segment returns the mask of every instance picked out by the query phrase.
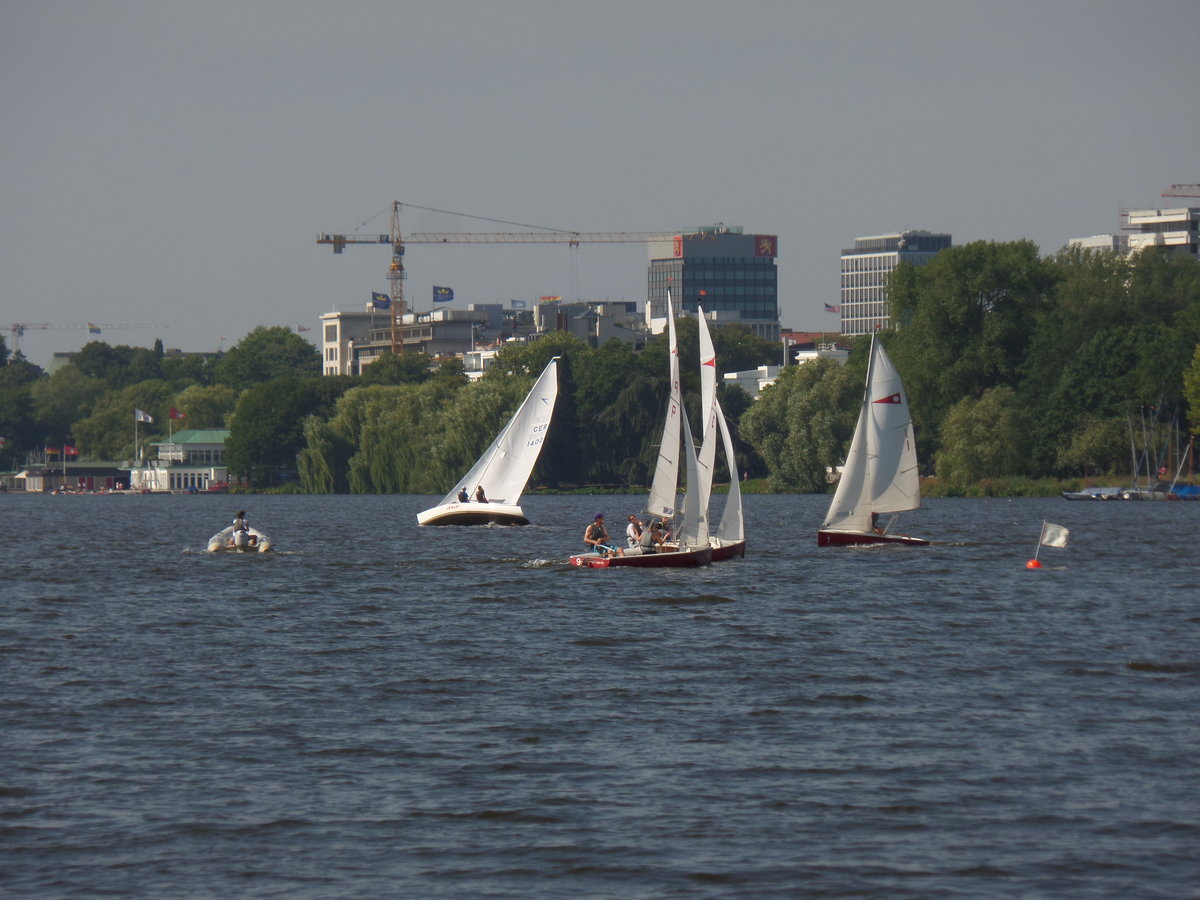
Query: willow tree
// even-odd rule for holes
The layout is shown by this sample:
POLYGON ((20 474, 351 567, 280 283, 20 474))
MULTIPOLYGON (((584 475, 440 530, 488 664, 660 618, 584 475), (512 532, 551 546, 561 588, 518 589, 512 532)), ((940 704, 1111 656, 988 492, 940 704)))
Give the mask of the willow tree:
POLYGON ((855 426, 862 394, 862 376, 856 367, 843 366, 831 360, 822 359, 785 369, 776 382, 764 389, 755 403, 741 418, 741 433, 766 463, 771 489, 778 491, 820 492, 827 489, 826 470, 842 465, 855 426))

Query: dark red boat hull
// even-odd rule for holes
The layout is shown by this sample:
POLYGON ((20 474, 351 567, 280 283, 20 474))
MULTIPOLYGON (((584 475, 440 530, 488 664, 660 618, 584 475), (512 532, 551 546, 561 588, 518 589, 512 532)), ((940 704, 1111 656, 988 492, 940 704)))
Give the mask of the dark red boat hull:
POLYGON ((570 562, 573 566, 592 568, 631 567, 646 568, 669 567, 696 567, 710 564, 714 554, 710 547, 696 550, 636 555, 618 556, 601 558, 588 553, 570 557, 570 562))
POLYGON ((839 546, 860 546, 880 544, 895 544, 911 546, 927 546, 930 542, 926 540, 905 535, 882 535, 871 533, 864 533, 829 531, 818 531, 818 547, 839 546))

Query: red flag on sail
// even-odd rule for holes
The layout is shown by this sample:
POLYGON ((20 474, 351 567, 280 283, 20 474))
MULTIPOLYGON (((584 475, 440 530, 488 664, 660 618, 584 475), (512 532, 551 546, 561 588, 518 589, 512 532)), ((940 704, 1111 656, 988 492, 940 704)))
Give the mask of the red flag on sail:
POLYGON ((901 394, 898 392, 891 395, 872 401, 875 403, 898 404, 902 403, 901 394))

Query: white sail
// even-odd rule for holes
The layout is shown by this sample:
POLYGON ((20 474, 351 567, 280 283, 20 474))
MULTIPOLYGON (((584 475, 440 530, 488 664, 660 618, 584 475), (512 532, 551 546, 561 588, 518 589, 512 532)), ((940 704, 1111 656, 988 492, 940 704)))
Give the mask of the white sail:
POLYGON ((559 357, 554 357, 548 364, 515 414, 467 474, 457 482, 439 505, 455 502, 460 485, 471 495, 477 486, 482 485, 491 503, 513 505, 518 503, 544 443, 555 406, 558 390, 557 365, 559 357))
POLYGON ((877 338, 873 336, 863 403, 844 469, 823 527, 834 530, 864 532, 871 530, 871 513, 896 512, 920 508, 918 467, 910 413, 899 374, 877 338))
POLYGON ((701 501, 704 507, 708 508, 715 471, 717 422, 716 417, 716 358, 715 349, 702 308, 698 307, 697 313, 699 337, 701 401, 701 445, 698 457, 701 483, 701 501))
POLYGON ((680 382, 680 370, 676 334, 671 297, 669 291, 666 302, 669 342, 669 373, 670 389, 666 418, 659 448, 659 453, 653 478, 646 512, 651 515, 671 518, 675 515, 677 495, 681 433, 682 397, 680 382))
POLYGON ((706 504, 702 503, 700 485, 700 475, 697 462, 697 456, 690 428, 684 411, 682 418, 687 485, 687 489, 682 506, 682 517, 679 535, 679 544, 681 549, 691 549, 709 546, 709 534, 706 504))
POLYGON ((703 423, 702 443, 698 459, 700 472, 703 507, 708 510, 714 474, 718 432, 722 440, 730 479, 730 488, 716 534, 720 544, 727 544, 744 540, 744 530, 740 487, 731 436, 716 394, 717 381, 715 348, 702 308, 698 308, 700 359, 701 366, 700 375, 703 423))
POLYGON ((723 442, 730 477, 729 490, 724 510, 716 531, 716 536, 721 544, 728 544, 745 540, 743 513, 739 477, 731 436, 719 402, 714 400, 714 411, 723 442))

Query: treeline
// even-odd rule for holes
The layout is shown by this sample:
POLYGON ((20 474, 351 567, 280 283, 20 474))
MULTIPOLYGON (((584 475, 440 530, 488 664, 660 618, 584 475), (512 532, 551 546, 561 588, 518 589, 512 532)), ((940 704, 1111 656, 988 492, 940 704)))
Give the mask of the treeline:
MULTIPOLYGON (((17 356, 0 370, 0 435, 8 438, 0 457, 12 468, 45 446, 75 445, 83 459, 123 460, 133 458, 133 409, 148 411, 155 423, 141 426, 143 445, 166 439, 171 408, 182 415, 175 428, 225 427, 230 430, 225 456, 231 475, 259 488, 293 480, 309 492, 441 493, 471 465, 524 398, 536 376, 553 356, 560 356, 560 397, 534 480, 557 488, 579 484, 640 485, 648 483, 666 399, 667 350, 665 337, 652 338, 641 353, 616 340, 594 351, 579 339, 562 332, 503 348, 486 374, 474 384, 465 377, 460 360, 436 361, 414 352, 383 356, 357 377, 321 377, 319 351, 285 327, 259 327, 221 357, 207 360, 165 357, 159 342, 153 350, 88 343, 72 362, 47 375, 17 356)), ((752 368, 779 359, 780 348, 741 327, 719 329, 713 338, 725 369, 752 368)), ((681 320, 678 328, 692 418, 698 419, 698 334, 696 321, 681 320)), ((750 404, 744 392, 732 389, 723 402, 734 419, 750 404)), ((766 472, 749 449, 741 465, 766 472)))
MULTIPOLYGON (((1067 250, 1042 259, 1031 242, 975 243, 942 251, 925 267, 900 266, 890 280, 890 313, 895 328, 881 335, 908 391, 923 472, 961 489, 985 479, 1020 477, 1073 477, 1132 474, 1136 458, 1148 453, 1152 473, 1178 448, 1176 436, 1190 434, 1200 413, 1200 264, 1192 257, 1151 249, 1132 255, 1067 250)), ((778 490, 824 490, 826 468, 841 464, 860 404, 869 338, 859 338, 847 367, 821 362, 789 370, 743 417, 741 433, 768 462, 772 486, 778 490)))
MULTIPOLYGON (((178 427, 228 427, 226 458, 231 474, 261 488, 288 478, 309 492, 442 493, 471 465, 518 405, 551 356, 561 356, 559 405, 533 481, 553 487, 600 484, 641 489, 650 479, 667 393, 666 337, 652 338, 640 354, 616 340, 596 349, 563 332, 504 348, 483 378, 469 383, 458 360, 435 362, 420 354, 385 355, 356 378, 320 376, 320 353, 285 327, 259 327, 218 359, 164 357, 160 342, 152 350, 91 343, 71 362, 48 376, 0 344, 0 464, 13 468, 42 447, 75 444, 83 459, 132 459, 134 407, 155 416, 143 440, 165 440, 171 407, 184 414, 178 427)), ((1132 468, 1131 442, 1162 447, 1170 423, 1187 435, 1200 414, 1200 262, 1151 249, 1132 256, 1070 250, 1042 259, 1032 242, 970 244, 944 251, 922 268, 902 266, 891 277, 891 317, 897 327, 880 335, 906 382, 924 473, 964 487, 987 478, 1128 474, 1132 468)), ((740 470, 782 491, 825 491, 827 471, 843 461, 861 399, 869 337, 856 339, 848 366, 822 361, 791 367, 754 402, 738 388, 722 389, 721 404, 733 426, 740 470)), ((714 329, 719 368, 730 372, 780 361, 780 348, 737 326, 714 329)), ((685 403, 693 426, 699 421, 697 322, 681 318, 677 324, 685 403)))

